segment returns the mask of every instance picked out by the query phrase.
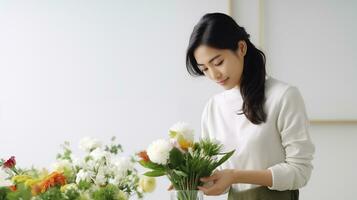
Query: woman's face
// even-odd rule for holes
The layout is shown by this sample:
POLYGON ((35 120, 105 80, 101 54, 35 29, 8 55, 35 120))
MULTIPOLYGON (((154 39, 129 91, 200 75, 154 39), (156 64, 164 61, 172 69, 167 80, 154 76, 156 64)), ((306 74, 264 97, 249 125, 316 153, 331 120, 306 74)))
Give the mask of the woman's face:
POLYGON ((244 58, 246 51, 246 43, 243 41, 239 41, 238 48, 235 52, 228 49, 218 49, 210 47, 206 45, 200 45, 194 52, 194 56, 200 69, 204 74, 207 77, 218 84, 223 86, 227 90, 239 86, 243 70, 244 58))

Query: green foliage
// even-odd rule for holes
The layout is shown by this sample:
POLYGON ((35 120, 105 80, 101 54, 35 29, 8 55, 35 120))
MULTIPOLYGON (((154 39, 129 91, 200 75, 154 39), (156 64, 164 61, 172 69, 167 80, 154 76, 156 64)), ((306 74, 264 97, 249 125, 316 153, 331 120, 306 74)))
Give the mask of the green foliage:
POLYGON ((214 156, 220 154, 221 150, 223 146, 222 145, 211 141, 207 139, 203 139, 196 145, 195 146, 195 151, 199 151, 199 152, 204 154, 208 156, 214 156))
POLYGON ((162 165, 154 163, 150 161, 146 161, 143 160, 139 161, 139 164, 146 168, 151 169, 157 171, 164 171, 166 168, 162 165))
POLYGON ((99 189, 93 193, 93 199, 96 200, 121 200, 124 198, 120 198, 120 190, 114 185, 109 184, 109 185, 106 186, 99 189))
POLYGON ((45 192, 40 194, 37 198, 43 200, 64 200, 65 198, 65 197, 61 191, 60 192, 60 187, 53 187, 49 189, 45 192))
POLYGON ((91 186, 92 184, 90 182, 84 181, 83 180, 79 182, 77 186, 78 186, 78 189, 83 190, 88 190, 91 186))
POLYGON ((173 148, 170 152, 169 158, 170 160, 170 164, 173 166, 177 166, 181 165, 184 161, 184 156, 182 152, 177 148, 173 148))
POLYGON ((72 162, 71 156, 72 152, 70 148, 70 143, 67 141, 65 141, 64 144, 61 145, 62 150, 63 148, 63 153, 61 154, 62 153, 57 154, 56 158, 58 159, 67 160, 71 162, 72 162))
POLYGON ((108 145, 105 146, 105 151, 107 151, 115 155, 117 155, 119 153, 123 152, 122 146, 120 144, 116 144, 114 143, 116 139, 115 135, 114 137, 111 138, 111 140, 112 144, 108 145))
POLYGON ((217 162, 213 165, 213 169, 215 169, 226 161, 234 154, 235 150, 233 150, 229 152, 224 154, 224 156, 217 162))
POLYGON ((162 171, 159 170, 155 171, 151 171, 144 173, 145 176, 152 177, 158 177, 162 176, 166 174, 165 171, 162 171))
POLYGON ((66 189, 65 195, 65 199, 68 200, 79 200, 80 197, 80 193, 75 189, 68 189, 67 191, 66 189))
MULTIPOLYGON (((233 154, 234 150, 227 153, 221 153, 223 145, 207 140, 202 140, 193 144, 193 148, 187 151, 183 151, 177 148, 173 148, 170 152, 168 164, 165 166, 150 162, 140 161, 141 165, 152 170, 152 171, 147 172, 143 175, 154 177, 160 176, 167 175, 176 190, 197 190, 197 187, 203 185, 199 178, 210 176, 215 169, 229 159, 233 154)), ((170 134, 175 134, 174 132, 170 134)))
POLYGON ((30 189, 25 186, 26 185, 20 184, 18 185, 17 186, 17 190, 14 192, 8 193, 7 198, 7 200, 20 200, 18 199, 25 200, 30 200, 32 196, 30 189))
POLYGON ((9 194, 10 190, 8 187, 0 187, 0 200, 8 200, 6 199, 8 192, 9 194))

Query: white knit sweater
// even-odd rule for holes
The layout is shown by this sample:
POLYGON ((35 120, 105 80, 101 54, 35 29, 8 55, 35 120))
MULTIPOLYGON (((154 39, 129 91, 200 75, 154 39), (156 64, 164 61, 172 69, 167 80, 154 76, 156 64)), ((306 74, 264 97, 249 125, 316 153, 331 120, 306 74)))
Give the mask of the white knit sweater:
MULTIPOLYGON (((273 186, 269 189, 276 190, 290 190, 300 188, 307 184, 313 168, 311 162, 313 158, 314 146, 311 141, 308 128, 309 124, 303 100, 297 88, 272 78, 268 77, 266 81, 266 101, 264 107, 268 119, 265 123, 258 125, 252 123, 243 115, 236 115, 240 112, 242 105, 242 98, 238 87, 223 92, 212 97, 205 106, 202 116, 202 138, 213 138, 219 140, 224 146, 224 150, 228 151, 236 149, 235 153, 221 168, 226 169, 255 170, 270 169, 273 177, 273 186)), ((234 184, 231 188, 240 191, 256 187, 258 185, 246 184, 234 184)))

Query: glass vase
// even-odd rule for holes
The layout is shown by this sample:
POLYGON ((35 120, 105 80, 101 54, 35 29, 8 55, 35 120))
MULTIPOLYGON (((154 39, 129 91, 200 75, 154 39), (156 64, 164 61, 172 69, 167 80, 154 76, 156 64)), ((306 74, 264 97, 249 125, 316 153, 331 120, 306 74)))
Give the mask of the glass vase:
POLYGON ((199 190, 172 190, 170 196, 170 200, 203 200, 203 192, 199 190))

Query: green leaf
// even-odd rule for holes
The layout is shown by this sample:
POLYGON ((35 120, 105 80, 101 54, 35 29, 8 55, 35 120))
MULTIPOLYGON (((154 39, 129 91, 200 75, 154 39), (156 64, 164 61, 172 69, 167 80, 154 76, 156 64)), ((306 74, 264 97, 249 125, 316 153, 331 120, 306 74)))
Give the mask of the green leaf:
POLYGON ((165 171, 161 171, 157 170, 158 171, 151 171, 144 173, 145 176, 152 177, 159 177, 167 174, 166 173, 165 171))
POLYGON ((235 150, 233 150, 227 153, 212 167, 215 167, 211 170, 214 170, 215 169, 226 161, 234 154, 235 150))
POLYGON ((154 163, 150 161, 147 161, 141 160, 140 159, 139 164, 146 168, 154 170, 161 170, 161 171, 165 170, 165 167, 159 164, 154 163))
POLYGON ((174 173, 179 176, 186 177, 188 176, 185 172, 177 170, 173 170, 174 173))
POLYGON ((177 148, 173 148, 170 152, 169 158, 170 160, 171 165, 175 167, 178 166, 182 165, 182 164, 184 161, 184 156, 182 152, 178 149, 177 148))

